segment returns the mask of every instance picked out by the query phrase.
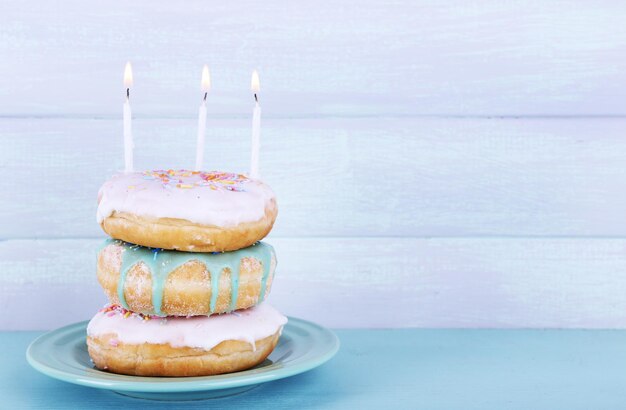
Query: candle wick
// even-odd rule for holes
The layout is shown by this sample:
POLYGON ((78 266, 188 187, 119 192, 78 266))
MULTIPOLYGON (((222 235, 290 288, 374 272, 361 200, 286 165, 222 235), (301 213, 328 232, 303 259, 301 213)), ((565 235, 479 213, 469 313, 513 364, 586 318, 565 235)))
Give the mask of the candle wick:
POLYGON ((204 94, 203 101, 207 102, 206 101, 208 92, 205 92, 204 94))
POLYGON ((258 98, 256 93, 254 93, 255 102, 259 103, 258 102, 258 98))
POLYGON ((127 92, 126 93, 127 99, 129 99, 129 88, 127 88, 127 92))

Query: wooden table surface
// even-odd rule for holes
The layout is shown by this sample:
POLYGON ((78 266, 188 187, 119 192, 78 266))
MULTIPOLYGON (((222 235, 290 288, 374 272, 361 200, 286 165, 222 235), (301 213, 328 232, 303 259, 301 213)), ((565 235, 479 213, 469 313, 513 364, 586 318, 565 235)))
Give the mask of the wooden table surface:
POLYGON ((168 406, 59 382, 33 371, 24 360, 26 347, 39 333, 14 331, 52 328, 88 318, 106 302, 95 277, 95 251, 104 237, 95 220, 97 191, 101 184, 123 166, 121 110, 125 92, 121 80, 125 61, 132 60, 136 82, 132 91, 136 169, 185 168, 194 164, 200 69, 207 62, 212 75, 205 159, 208 168, 245 172, 248 168, 252 95, 248 92, 251 70, 257 67, 261 77, 262 128, 261 174, 277 193, 281 213, 267 241, 275 246, 280 264, 270 302, 285 313, 341 329, 342 349, 332 361, 310 373, 267 384, 243 395, 211 402, 189 403, 188 408, 460 408, 529 409, 624 408, 626 331, 590 330, 359 330, 367 328, 626 328, 626 137, 626 2, 506 2, 424 1, 327 0, 295 5, 287 0, 226 2, 142 0, 120 4, 5 0, 0 7, 0 160, 4 195, 0 195, 0 311, 0 408, 156 408, 168 406))
MULTIPOLYGON (((356 409, 360 408, 497 409, 602 409, 623 407, 625 400, 626 372, 626 331, 532 330, 362 330, 337 330, 342 343, 341 349, 335 358, 319 368, 304 374, 266 384, 249 392, 234 397, 186 403, 184 408, 293 408, 356 409)), ((4 349, 0 359, 0 408, 79 408, 102 409, 139 408, 165 408, 172 404, 123 397, 111 392, 63 383, 38 373, 27 364, 24 353, 28 345, 40 332, 0 332, 0 345, 4 349)))

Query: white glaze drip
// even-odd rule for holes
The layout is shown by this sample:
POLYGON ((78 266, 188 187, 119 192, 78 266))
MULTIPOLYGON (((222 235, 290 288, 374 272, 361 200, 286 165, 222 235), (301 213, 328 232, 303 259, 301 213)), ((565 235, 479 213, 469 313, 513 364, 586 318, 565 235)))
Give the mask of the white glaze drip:
POLYGON ((98 196, 97 220, 99 224, 114 212, 124 212, 143 217, 183 219, 195 223, 223 227, 235 226, 241 223, 258 221, 264 216, 266 208, 275 196, 270 187, 258 180, 250 179, 241 175, 216 172, 195 172, 182 170, 178 171, 157 171, 135 172, 127 174, 117 174, 101 186, 98 196))
POLYGON ((115 334, 117 338, 116 343, 121 342, 127 344, 168 344, 173 347, 189 347, 209 350, 226 340, 236 340, 250 343, 255 350, 255 341, 272 335, 281 330, 287 322, 287 318, 267 303, 262 303, 254 307, 226 314, 209 316, 153 318, 149 320, 143 320, 140 316, 134 315, 127 317, 118 311, 98 312, 89 323, 87 329, 87 335, 97 337, 109 334, 115 334))

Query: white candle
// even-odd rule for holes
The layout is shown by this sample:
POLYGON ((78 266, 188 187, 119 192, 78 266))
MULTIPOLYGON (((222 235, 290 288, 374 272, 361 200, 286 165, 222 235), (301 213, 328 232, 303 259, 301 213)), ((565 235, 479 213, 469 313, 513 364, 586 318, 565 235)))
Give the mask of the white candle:
POLYGON ((196 150, 196 159, 195 170, 198 171, 202 170, 203 164, 204 146, 207 115, 206 100, 208 92, 210 88, 210 77, 207 65, 204 65, 202 72, 201 87, 203 94, 203 99, 199 108, 198 123, 197 145, 196 150))
POLYGON ((124 86, 126 89, 126 98, 123 107, 123 129, 124 143, 125 165, 125 173, 133 172, 133 148, 132 125, 132 114, 129 102, 129 90, 133 83, 132 68, 130 62, 127 62, 125 67, 124 76, 124 86))
POLYGON ((255 69, 252 74, 251 89, 255 98, 255 105, 253 110, 252 129, 251 157, 250 172, 250 178, 259 178, 259 162, 260 140, 260 132, 261 108, 258 99, 258 94, 260 90, 260 85, 258 73, 255 69))

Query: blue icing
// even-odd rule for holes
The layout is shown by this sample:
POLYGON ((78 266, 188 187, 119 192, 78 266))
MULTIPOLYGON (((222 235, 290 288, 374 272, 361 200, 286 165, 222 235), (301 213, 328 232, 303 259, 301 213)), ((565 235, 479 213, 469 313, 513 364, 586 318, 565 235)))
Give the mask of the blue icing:
POLYGON ((270 273, 271 259, 274 251, 272 246, 263 242, 259 242, 249 247, 235 251, 219 253, 194 253, 148 248, 112 239, 107 239, 100 249, 112 244, 123 245, 122 262, 117 290, 120 303, 125 309, 129 309, 124 294, 125 283, 128 273, 132 267, 139 263, 144 263, 150 271, 152 276, 152 302, 156 315, 165 316, 162 311, 163 292, 167 276, 180 266, 191 260, 196 260, 204 264, 206 268, 210 273, 211 287, 211 297, 209 303, 209 314, 214 313, 218 297, 219 281, 222 271, 228 268, 231 273, 231 294, 229 310, 234 310, 237 305, 240 269, 241 260, 246 257, 253 257, 261 262, 263 269, 259 299, 259 303, 266 297, 267 282, 270 273))

